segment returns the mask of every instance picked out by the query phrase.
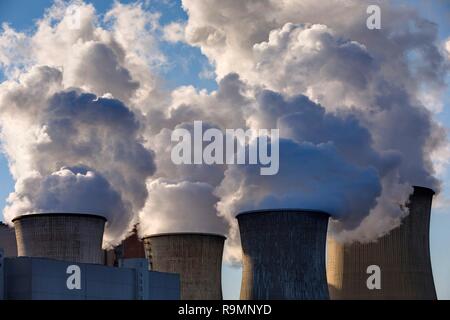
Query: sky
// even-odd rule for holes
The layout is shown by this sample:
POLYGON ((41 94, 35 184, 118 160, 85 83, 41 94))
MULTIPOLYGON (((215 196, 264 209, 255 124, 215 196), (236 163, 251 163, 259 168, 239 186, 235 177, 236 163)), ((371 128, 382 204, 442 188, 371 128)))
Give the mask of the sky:
MULTIPOLYGON (((162 42, 159 48, 169 62, 158 71, 164 82, 163 86, 170 90, 186 85, 191 85, 199 90, 204 89, 208 92, 218 89, 218 83, 212 78, 204 75, 214 68, 198 47, 194 47, 182 42, 162 42)), ((433 208, 431 224, 431 246, 433 270, 439 298, 444 299, 450 299, 450 257, 447 252, 450 241, 450 213, 447 205, 443 205, 433 208)), ((50 7, 53 1, 47 0, 36 0, 32 1, 22 0, 0 0, 0 23, 7 23, 16 30, 26 32, 32 32, 35 25, 35 21, 43 16, 46 8, 50 7)), ((415 1, 397 1, 398 3, 418 8, 421 14, 439 26, 439 37, 442 41, 450 37, 450 2, 437 0, 429 1, 413 0, 415 1)), ((166 1, 146 1, 145 9, 161 13, 159 24, 166 25, 172 22, 185 22, 188 18, 179 1, 164 0, 166 1)), ((240 286, 241 269, 225 264, 223 271, 223 287, 225 299, 238 298, 240 286)), ((5 154, 0 154, 0 208, 4 208, 7 196, 14 191, 14 182, 9 171, 5 154)), ((443 107, 441 111, 434 114, 435 119, 448 129, 450 125, 450 91, 444 95, 443 107)), ((443 181, 442 199, 450 198, 450 171, 446 170, 439 178, 443 181)), ((97 13, 104 14, 112 5, 112 1, 102 0, 96 1, 87 1, 95 6, 97 13)), ((4 75, 0 73, 0 80, 4 80, 4 75)), ((125 3, 134 1, 121 1, 125 3)))
MULTIPOLYGON (((448 205, 432 209, 430 233, 430 243, 432 259, 432 266, 439 299, 450 299, 450 274, 449 270, 450 264, 450 257, 448 254, 448 246, 450 243, 449 227, 450 229, 450 214, 448 205)), ((422 14, 432 21, 436 22, 439 26, 439 35, 442 40, 447 39, 450 35, 450 2, 446 1, 417 1, 410 1, 418 8, 422 14)), ((444 96, 444 106, 443 111, 436 115, 440 122, 444 124, 447 128, 450 126, 450 91, 444 96)), ((444 185, 443 193, 447 198, 450 194, 450 175, 448 171, 443 177, 444 185)))

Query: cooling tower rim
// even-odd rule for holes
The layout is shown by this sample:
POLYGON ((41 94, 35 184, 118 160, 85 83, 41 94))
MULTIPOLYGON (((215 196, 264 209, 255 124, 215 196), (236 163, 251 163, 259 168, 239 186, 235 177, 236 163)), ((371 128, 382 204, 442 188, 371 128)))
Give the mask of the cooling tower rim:
POLYGON ((330 214, 322 210, 308 209, 303 209, 297 208, 299 209, 291 208, 277 208, 275 209, 260 209, 243 211, 237 214, 236 218, 249 214, 263 214, 277 212, 289 212, 301 214, 304 213, 313 213, 318 214, 325 215, 329 217, 331 216, 330 214))
POLYGON ((23 219, 25 219, 37 217, 41 217, 58 216, 56 217, 68 216, 73 217, 88 218, 103 219, 106 223, 107 219, 104 216, 96 214, 83 213, 71 212, 56 212, 54 213, 44 212, 42 213, 24 214, 16 217, 12 219, 12 222, 19 221, 23 219))
POLYGON ((413 186, 414 191, 422 191, 430 193, 433 195, 435 195, 435 191, 431 188, 422 186, 414 185, 413 186))
POLYGON ((221 238, 225 240, 227 237, 221 234, 215 233, 194 232, 167 232, 165 233, 157 233, 145 236, 141 239, 146 239, 159 237, 170 236, 179 236, 188 235, 201 236, 214 237, 221 238))

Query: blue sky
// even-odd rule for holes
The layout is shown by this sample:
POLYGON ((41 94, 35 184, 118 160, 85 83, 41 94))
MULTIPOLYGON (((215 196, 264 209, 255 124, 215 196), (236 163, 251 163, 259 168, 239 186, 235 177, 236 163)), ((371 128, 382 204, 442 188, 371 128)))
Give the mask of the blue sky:
MULTIPOLYGON (((172 88, 182 85, 191 85, 211 91, 217 87, 215 81, 199 77, 200 72, 209 66, 207 59, 201 54, 200 50, 181 43, 174 44, 168 43, 161 43, 161 49, 170 63, 163 71, 167 87, 172 88)), ((450 214, 446 208, 433 211, 431 231, 431 245, 434 274, 440 298, 450 299, 450 257, 448 253, 448 246, 450 242, 450 214)), ((0 23, 7 22, 15 29, 23 31, 32 30, 35 20, 41 17, 46 9, 52 4, 53 0, 0 0, 0 23)), ((422 14, 439 25, 439 35, 442 40, 450 37, 450 1, 440 1, 416 0, 410 1, 398 0, 399 3, 404 3, 418 7, 422 14)), ((166 24, 173 21, 187 20, 187 15, 183 10, 179 1, 169 1, 149 1, 148 8, 152 10, 161 12, 160 24, 166 24)), ((225 267, 223 279, 224 298, 238 298, 240 285, 241 269, 225 267)), ((6 159, 0 154, 0 208, 4 208, 6 196, 14 189, 14 184, 8 169, 6 159)), ((437 119, 445 125, 450 128, 450 93, 447 93, 444 111, 437 115, 437 119)), ((99 13, 104 13, 113 3, 109 0, 88 1, 93 3, 99 13)), ((444 184, 444 193, 450 198, 450 187, 444 184)), ((450 182, 450 173, 443 180, 450 182)), ((120 1, 126 3, 135 1, 120 1)), ((0 81, 2 76, 0 70, 0 81)))

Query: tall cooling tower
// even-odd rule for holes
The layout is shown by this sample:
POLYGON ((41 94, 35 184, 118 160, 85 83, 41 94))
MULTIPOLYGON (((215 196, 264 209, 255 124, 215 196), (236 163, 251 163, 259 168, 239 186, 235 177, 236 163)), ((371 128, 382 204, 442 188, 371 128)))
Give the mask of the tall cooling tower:
POLYGON ((181 299, 186 300, 222 300, 221 272, 223 251, 225 236, 213 234, 189 233, 172 233, 170 234, 160 234, 154 235, 144 238, 144 243, 147 259, 148 257, 151 270, 155 271, 176 273, 180 274, 181 284, 181 299))
POLYGON ((18 252, 18 256, 41 257, 74 262, 103 264, 103 257, 102 244, 104 228, 106 220, 104 217, 90 214, 48 213, 40 213, 20 216, 13 219, 16 233, 18 252))
MULTIPOLYGON (((363 244, 357 243, 343 245, 335 241, 330 237, 328 241, 328 254, 327 269, 330 295, 332 299, 421 299, 428 300, 437 298, 432 273, 429 244, 429 232, 431 207, 434 191, 428 188, 420 187, 414 187, 414 193, 410 196, 409 215, 404 218, 400 226, 375 242, 363 244), (379 271, 381 288, 368 289, 367 281, 370 276, 377 274, 367 268, 372 265, 379 266, 379 271)), ((373 284, 374 277, 368 281, 373 284)))
POLYGON ((237 216, 240 232, 243 254, 243 273, 240 298, 245 300, 282 299, 329 299, 326 279, 325 262, 326 236, 329 215, 323 212, 308 210, 300 210, 280 209, 278 210, 263 210, 244 212, 237 216))

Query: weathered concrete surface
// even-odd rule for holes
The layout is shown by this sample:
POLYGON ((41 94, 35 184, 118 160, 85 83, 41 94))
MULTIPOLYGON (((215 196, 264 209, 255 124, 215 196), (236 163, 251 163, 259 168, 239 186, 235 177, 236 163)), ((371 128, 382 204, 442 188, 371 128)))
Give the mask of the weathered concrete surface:
POLYGON ((329 215, 322 212, 306 210, 265 210, 242 213, 237 216, 240 231, 243 254, 243 273, 240 298, 245 300, 254 299, 329 299, 325 268, 325 251, 327 227, 329 215))
POLYGON ((432 273, 429 244, 430 211, 434 192, 430 189, 421 187, 415 187, 408 206, 410 211, 409 215, 403 219, 401 226, 395 229, 375 242, 363 244, 357 243, 343 245, 328 237, 327 274, 331 299, 437 299, 432 273), (371 265, 378 265, 381 270, 381 289, 368 290, 366 282, 369 276, 366 268, 371 265))
POLYGON ((102 264, 104 261, 104 255, 102 249, 103 232, 106 219, 102 216, 82 214, 54 213, 42 214, 25 215, 18 217, 13 220, 15 228, 18 250, 18 256, 38 257, 75 262, 102 264))
POLYGON ((9 227, 6 225, 0 222, 0 246, 4 251, 4 256, 7 257, 13 257, 17 256, 17 249, 15 233, 14 229, 9 227))
POLYGON ((221 272, 223 249, 225 237, 220 235, 191 233, 175 233, 173 234, 162 234, 149 236, 144 239, 144 245, 151 270, 156 271, 174 273, 180 274, 181 282, 181 300, 222 300, 221 272))

